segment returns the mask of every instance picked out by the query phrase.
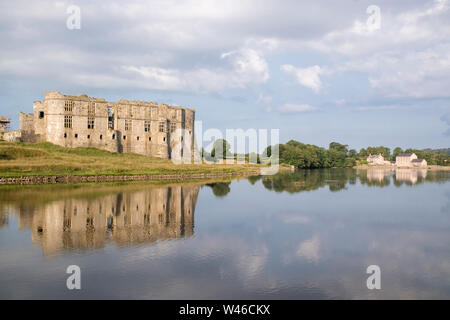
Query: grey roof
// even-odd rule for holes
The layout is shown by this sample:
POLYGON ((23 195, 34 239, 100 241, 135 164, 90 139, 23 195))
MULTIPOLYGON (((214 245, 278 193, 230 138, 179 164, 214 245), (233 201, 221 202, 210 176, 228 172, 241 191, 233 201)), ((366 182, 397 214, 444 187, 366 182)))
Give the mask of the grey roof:
POLYGON ((419 162, 426 161, 424 159, 414 159, 410 162, 419 162))
POLYGON ((409 153, 400 153, 402 154, 398 154, 397 157, 409 157, 413 154, 409 153))

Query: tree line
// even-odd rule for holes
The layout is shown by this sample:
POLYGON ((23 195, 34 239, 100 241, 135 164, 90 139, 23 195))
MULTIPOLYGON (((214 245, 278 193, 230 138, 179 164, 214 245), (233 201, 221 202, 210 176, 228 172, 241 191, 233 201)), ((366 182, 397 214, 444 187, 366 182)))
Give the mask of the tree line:
POLYGON ((405 149, 397 147, 391 152, 390 148, 383 146, 371 147, 363 148, 358 151, 354 149, 349 149, 348 145, 335 142, 330 143, 328 149, 314 145, 306 144, 293 140, 291 140, 286 143, 267 147, 262 154, 237 154, 230 151, 231 147, 229 143, 223 139, 216 140, 210 153, 202 149, 202 155, 205 160, 214 162, 220 159, 245 159, 247 163, 251 158, 254 162, 261 163, 265 163, 273 156, 278 154, 280 163, 285 164, 292 165, 298 168, 307 168, 311 169, 318 168, 345 167, 351 167, 360 164, 367 164, 366 158, 371 154, 374 155, 380 154, 388 161, 395 161, 396 156, 401 153, 415 153, 418 157, 426 160, 429 165, 439 165, 446 166, 450 165, 450 149, 444 149, 435 150, 429 149, 422 150, 409 148, 405 149))

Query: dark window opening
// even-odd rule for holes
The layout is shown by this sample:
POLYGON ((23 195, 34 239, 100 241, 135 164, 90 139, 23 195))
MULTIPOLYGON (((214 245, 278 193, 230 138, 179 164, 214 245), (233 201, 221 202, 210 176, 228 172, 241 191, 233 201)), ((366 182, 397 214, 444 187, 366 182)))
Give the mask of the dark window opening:
POLYGON ((78 138, 78 134, 75 134, 75 138, 78 138))
POLYGON ((107 111, 108 113, 108 128, 110 129, 114 129, 114 115, 112 107, 108 107, 107 111))
POLYGON ((151 122, 147 120, 144 122, 144 131, 146 132, 150 132, 151 126, 151 122))
POLYGON ((64 116, 64 127, 67 128, 72 128, 72 116, 64 116))
POLYGON ((115 138, 115 134, 112 135, 112 140, 116 139, 115 138))
POLYGON ((151 139, 153 138, 149 137, 149 141, 151 141, 151 139))
POLYGON ((164 136, 163 141, 166 141, 166 138, 164 136))
POLYGON ((88 134, 87 139, 90 139, 90 135, 89 136, 88 134))
POLYGON ((67 133, 64 133, 64 138, 67 138, 67 133))
POLYGON ((139 141, 139 139, 141 138, 137 137, 137 141, 139 141))
POLYGON ((44 113, 45 112, 41 111, 39 113, 39 118, 42 119, 44 118, 44 113))
POLYGON ((124 134, 123 139, 124 140, 126 140, 126 136, 124 134))
POLYGON ((88 117, 88 126, 87 124, 88 129, 94 129, 95 119, 94 117, 88 117))
POLYGON ((100 140, 102 140, 103 136, 101 134, 100 136, 100 140))

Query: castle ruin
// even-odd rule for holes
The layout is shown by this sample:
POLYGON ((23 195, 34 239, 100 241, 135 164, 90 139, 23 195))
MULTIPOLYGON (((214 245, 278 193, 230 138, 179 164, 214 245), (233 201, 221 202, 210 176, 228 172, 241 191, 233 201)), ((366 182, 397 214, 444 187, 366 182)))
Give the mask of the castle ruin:
POLYGON ((149 102, 129 100, 121 100, 117 102, 109 102, 102 98, 93 98, 86 95, 64 95, 58 92, 46 92, 44 101, 35 101, 33 105, 34 113, 30 114, 20 113, 20 141, 25 142, 47 142, 66 147, 92 147, 118 153, 132 153, 169 159, 173 158, 172 150, 176 147, 181 153, 181 157, 194 154, 194 130, 195 110, 153 102, 149 102))

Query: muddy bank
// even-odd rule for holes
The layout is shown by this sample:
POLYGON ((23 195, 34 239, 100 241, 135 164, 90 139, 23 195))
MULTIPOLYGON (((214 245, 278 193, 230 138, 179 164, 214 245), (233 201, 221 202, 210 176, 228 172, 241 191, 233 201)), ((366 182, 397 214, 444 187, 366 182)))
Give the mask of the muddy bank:
POLYGON ((72 183, 103 182, 134 181, 143 181, 166 180, 203 179, 208 178, 233 177, 244 176, 259 175, 260 171, 251 171, 247 172, 221 173, 197 174, 176 174, 170 175, 166 174, 162 175, 139 175, 105 176, 51 176, 41 177, 37 176, 21 177, 0 177, 0 185, 19 185, 42 184, 72 183))

